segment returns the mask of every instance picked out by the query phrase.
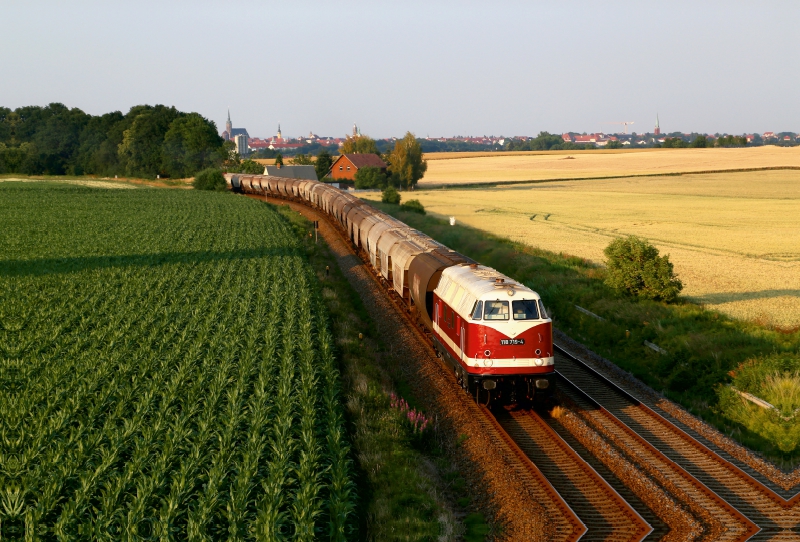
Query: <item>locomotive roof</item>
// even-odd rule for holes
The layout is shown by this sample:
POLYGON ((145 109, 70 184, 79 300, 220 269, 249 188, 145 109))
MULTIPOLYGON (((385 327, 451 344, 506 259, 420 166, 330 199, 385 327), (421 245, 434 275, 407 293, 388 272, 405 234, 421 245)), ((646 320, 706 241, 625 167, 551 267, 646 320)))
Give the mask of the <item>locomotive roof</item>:
POLYGON ((446 268, 443 272, 441 279, 435 291, 439 297, 463 316, 469 315, 475 302, 488 294, 505 294, 503 298, 512 299, 529 298, 538 298, 538 294, 529 288, 492 268, 477 264, 461 264, 446 268))

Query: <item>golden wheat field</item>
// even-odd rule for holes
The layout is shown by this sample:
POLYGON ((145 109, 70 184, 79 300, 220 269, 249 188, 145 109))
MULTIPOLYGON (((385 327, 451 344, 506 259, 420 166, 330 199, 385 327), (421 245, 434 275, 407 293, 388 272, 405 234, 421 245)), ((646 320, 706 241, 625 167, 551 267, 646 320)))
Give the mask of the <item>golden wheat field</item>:
POLYGON ((669 254, 678 275, 684 283, 684 294, 695 301, 734 317, 782 327, 800 326, 800 171, 772 171, 556 182, 491 188, 432 190, 418 190, 412 196, 422 202, 428 212, 445 217, 454 215, 458 222, 551 251, 581 256, 599 263, 604 261, 603 250, 614 237, 631 234, 647 238, 663 252, 669 254))
POLYGON ((727 170, 786 166, 791 167, 800 167, 800 147, 790 148, 771 146, 748 148, 668 149, 650 149, 497 153, 440 153, 426 154, 428 168, 424 178, 418 183, 420 188, 430 185, 557 179, 588 178, 727 170))

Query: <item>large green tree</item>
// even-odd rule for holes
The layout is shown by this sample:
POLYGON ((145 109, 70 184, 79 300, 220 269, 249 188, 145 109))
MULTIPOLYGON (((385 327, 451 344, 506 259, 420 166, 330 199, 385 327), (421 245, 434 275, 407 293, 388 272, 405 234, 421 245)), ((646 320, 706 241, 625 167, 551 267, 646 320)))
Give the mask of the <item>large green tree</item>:
POLYGON ((60 103, 53 103, 46 106, 28 106, 15 109, 0 108, 0 172, 15 172, 31 174, 87 174, 110 175, 127 173, 152 177, 158 174, 186 176, 211 165, 219 165, 228 157, 213 123, 194 113, 186 114, 165 106, 136 105, 125 115, 117 111, 98 116, 89 115, 76 108, 71 109, 60 103))
POLYGON ((411 132, 407 132, 404 137, 396 142, 394 148, 389 155, 388 158, 390 164, 389 169, 393 176, 399 180, 400 186, 406 189, 412 189, 423 176, 427 168, 427 163, 424 159, 420 145, 415 136, 411 132))
POLYGON ((196 172, 202 170, 220 162, 222 150, 222 139, 217 133, 217 129, 213 122, 209 121, 196 113, 191 113, 174 119, 164 137, 162 150, 163 164, 165 170, 172 177, 189 177, 196 172))
POLYGON ((327 150, 323 149, 317 156, 317 159, 315 163, 315 168, 318 179, 321 180, 326 177, 332 165, 333 160, 330 154, 327 150))
POLYGON ((367 136, 363 135, 350 136, 348 135, 339 150, 340 154, 349 154, 358 153, 367 154, 371 153, 380 155, 375 140, 367 136))
POLYGON ((158 105, 137 115, 129 129, 125 130, 122 143, 118 147, 119 156, 125 161, 126 169, 129 175, 139 175, 149 177, 153 177, 159 174, 166 174, 166 169, 162 164, 162 145, 172 122, 181 114, 173 107, 158 105))

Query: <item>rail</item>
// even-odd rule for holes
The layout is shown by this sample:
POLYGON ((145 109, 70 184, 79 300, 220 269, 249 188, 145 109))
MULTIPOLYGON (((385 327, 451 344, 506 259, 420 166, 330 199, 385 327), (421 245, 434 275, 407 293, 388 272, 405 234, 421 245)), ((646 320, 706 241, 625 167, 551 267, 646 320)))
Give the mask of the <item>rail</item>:
POLYGON ((754 536, 768 536, 778 533, 793 532, 800 523, 800 493, 786 499, 736 465, 721 456, 588 364, 561 346, 556 344, 556 350, 581 372, 571 371, 569 363, 560 363, 559 370, 560 378, 569 383, 589 400, 613 424, 635 441, 641 450, 656 454, 667 461, 695 484, 700 484, 704 493, 715 500, 745 528, 737 539, 744 540, 754 536))

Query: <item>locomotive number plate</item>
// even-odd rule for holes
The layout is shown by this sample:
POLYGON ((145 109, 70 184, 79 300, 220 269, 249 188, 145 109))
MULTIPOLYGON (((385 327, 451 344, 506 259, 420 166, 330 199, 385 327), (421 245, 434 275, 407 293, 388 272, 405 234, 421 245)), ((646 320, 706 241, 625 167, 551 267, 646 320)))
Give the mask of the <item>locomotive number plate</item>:
POLYGON ((525 344, 525 340, 523 339, 501 339, 500 341, 500 345, 523 345, 525 344))

